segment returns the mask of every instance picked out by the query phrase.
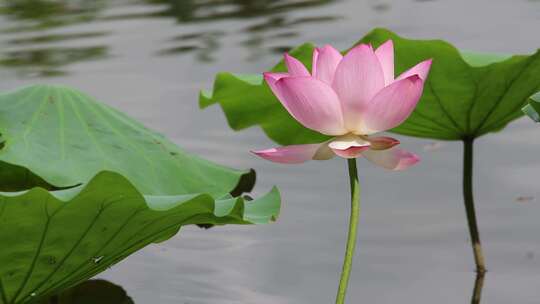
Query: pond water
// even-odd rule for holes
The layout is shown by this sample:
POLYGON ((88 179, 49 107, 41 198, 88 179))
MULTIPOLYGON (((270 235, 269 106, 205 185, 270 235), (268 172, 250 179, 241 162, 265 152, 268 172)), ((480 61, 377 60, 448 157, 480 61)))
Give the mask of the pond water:
MULTIPOLYGON (((220 109, 215 107, 200 112, 197 103, 198 89, 211 87, 214 74, 220 71, 260 72, 277 61, 283 50, 303 42, 330 43, 345 49, 373 27, 387 27, 406 37, 445 39, 464 49, 508 53, 531 53, 538 47, 538 25, 540 21, 540 2, 532 0, 497 0, 457 1, 323 0, 267 1, 247 0, 31 1, 2 0, 0 8, 0 90, 6 90, 33 83, 57 83, 76 87, 125 112, 164 134, 189 151, 233 167, 258 169, 257 193, 261 193, 278 184, 283 196, 282 214, 277 224, 245 227, 229 226, 204 231, 194 227, 187 228, 167 242, 150 246, 98 276, 123 286, 136 303, 230 304, 235 303, 277 304, 333 303, 345 241, 349 208, 346 163, 339 159, 296 166, 277 165, 254 158, 248 150, 274 146, 257 127, 237 133, 230 130, 220 109)), ((417 166, 402 173, 386 172, 360 159, 359 167, 363 189, 358 252, 355 259, 348 303, 434 303, 445 304, 470 303, 475 281, 475 275, 461 195, 461 144, 400 137, 408 149, 419 153, 424 160, 417 166)), ((526 118, 515 122, 502 132, 480 138, 476 144, 475 187, 480 228, 489 271, 484 285, 482 304, 537 303, 540 278, 540 206, 537 173, 540 167, 537 157, 540 146, 540 129, 526 118)))

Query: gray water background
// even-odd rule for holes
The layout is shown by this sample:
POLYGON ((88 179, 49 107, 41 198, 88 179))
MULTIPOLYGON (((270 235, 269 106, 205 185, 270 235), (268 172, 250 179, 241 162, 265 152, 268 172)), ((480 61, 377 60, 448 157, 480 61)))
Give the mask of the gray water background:
MULTIPOLYGON (((444 39, 463 49, 507 53, 531 53, 539 47, 540 2, 531 0, 339 1, 232 1, 161 0, 135 1, 72 1, 50 6, 44 1, 37 1, 31 6, 12 5, 18 1, 2 1, 0 21, 0 90, 10 90, 23 85, 38 83, 64 84, 78 88, 119 109, 166 135, 187 150, 220 163, 239 168, 256 168, 258 172, 257 194, 279 185, 283 196, 282 215, 276 224, 257 226, 226 226, 205 231, 190 226, 168 242, 149 246, 99 276, 122 285, 137 303, 231 304, 236 303, 275 304, 332 303, 337 285, 345 241, 349 208, 346 164, 342 159, 291 166, 269 163, 249 155, 248 150, 274 146, 257 127, 237 133, 230 130, 218 106, 200 112, 197 105, 198 90, 211 87, 215 73, 220 71, 261 72, 276 62, 283 50, 306 41, 346 48, 374 27, 387 27, 406 37, 444 39)), ((357 253, 355 258, 348 303, 389 303, 444 304, 469 303, 475 279, 473 262, 461 197, 461 143, 436 142, 399 136, 405 147, 421 155, 422 163, 402 173, 387 172, 359 159, 362 189, 362 211, 357 253)), ((540 128, 527 119, 520 119, 501 132, 483 137, 476 142, 475 189, 480 228, 489 270, 484 287, 482 304, 535 304, 540 302, 540 207, 538 181, 540 141, 540 128)))

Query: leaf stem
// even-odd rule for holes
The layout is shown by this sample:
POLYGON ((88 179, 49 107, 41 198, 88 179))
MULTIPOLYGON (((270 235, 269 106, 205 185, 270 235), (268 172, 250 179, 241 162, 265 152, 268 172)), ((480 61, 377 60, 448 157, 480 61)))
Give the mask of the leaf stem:
POLYGON ((341 276, 336 300, 336 304, 343 304, 345 300, 354 254, 356 244, 358 220, 359 220, 360 206, 359 198, 360 190, 356 163, 356 159, 348 159, 348 168, 350 180, 351 198, 351 210, 347 243, 341 276))
POLYGON ((464 138, 464 151, 463 174, 463 191, 464 201, 468 223, 470 236, 476 265, 476 271, 481 274, 485 273, 486 269, 484 257, 481 245, 474 204, 473 189, 473 146, 474 138, 464 138))

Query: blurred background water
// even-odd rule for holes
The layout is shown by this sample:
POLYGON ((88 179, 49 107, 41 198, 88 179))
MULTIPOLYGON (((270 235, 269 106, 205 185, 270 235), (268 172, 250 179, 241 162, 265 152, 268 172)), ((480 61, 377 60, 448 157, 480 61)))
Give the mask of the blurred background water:
MULTIPOLYGON (((266 162, 249 155, 248 150, 274 146, 257 127, 237 134, 230 130, 218 106, 201 112, 197 105, 198 89, 211 87, 214 75, 221 70, 258 74, 276 62, 286 49, 306 41, 346 48, 374 27, 386 27, 408 38, 442 38, 463 49, 507 53, 532 53, 539 46, 540 2, 533 0, 395 0, 279 0, 271 1, 249 0, 0 0, 0 91, 34 83, 53 83, 74 86, 125 112, 166 135, 187 150, 229 166, 258 169, 257 192, 261 193, 278 184, 283 194, 282 215, 277 224, 253 227, 222 227, 204 231, 191 226, 166 243, 150 246, 98 276, 123 286, 136 303, 234 304, 239 303, 273 304, 332 303, 341 265, 349 209, 346 164, 342 159, 289 167, 266 162)), ((470 303, 475 276, 461 196, 461 144, 400 137, 406 148, 419 153, 424 160, 416 167, 401 173, 386 172, 360 159, 359 167, 363 189, 359 245, 350 286, 349 303, 436 303, 443 304, 470 303)), ((476 146, 475 183, 480 228, 489 270, 484 287, 482 304, 537 303, 540 278, 540 206, 538 185, 540 129, 527 119, 520 119, 502 132, 479 139, 476 146)))

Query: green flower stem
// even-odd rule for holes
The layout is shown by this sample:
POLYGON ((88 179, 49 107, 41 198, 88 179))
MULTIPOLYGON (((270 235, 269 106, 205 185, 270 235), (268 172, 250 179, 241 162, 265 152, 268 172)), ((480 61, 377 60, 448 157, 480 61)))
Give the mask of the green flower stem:
POLYGON ((359 199, 360 189, 356 163, 356 159, 348 159, 348 167, 350 180, 351 196, 351 212, 350 216, 348 237, 345 256, 336 300, 336 304, 343 304, 345 301, 346 293, 350 276, 356 243, 357 235, 357 231, 360 209, 359 199))
POLYGON ((486 272, 486 269, 484 257, 481 245, 474 204, 473 189, 473 143, 474 139, 470 138, 466 138, 464 141, 463 185, 463 190, 464 200, 472 246, 476 265, 476 269, 478 273, 482 274, 486 272))

